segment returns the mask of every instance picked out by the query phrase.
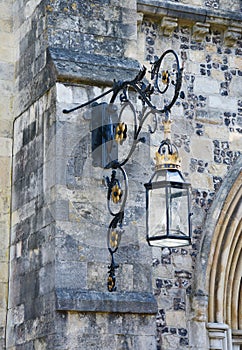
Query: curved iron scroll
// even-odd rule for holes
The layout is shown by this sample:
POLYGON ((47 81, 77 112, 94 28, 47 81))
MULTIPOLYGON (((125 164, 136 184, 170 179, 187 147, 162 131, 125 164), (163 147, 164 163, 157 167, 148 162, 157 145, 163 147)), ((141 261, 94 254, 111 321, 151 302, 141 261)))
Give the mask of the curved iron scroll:
POLYGON ((124 231, 122 226, 124 217, 124 210, 127 199, 128 189, 128 177, 123 167, 129 160, 136 148, 137 144, 145 140, 139 137, 140 133, 147 118, 151 116, 154 121, 154 126, 149 128, 149 133, 154 133, 157 128, 157 115, 164 115, 165 118, 169 118, 169 114, 179 95, 182 81, 182 69, 180 66, 178 57, 175 51, 171 49, 164 52, 152 65, 150 73, 150 82, 145 78, 147 70, 144 66, 133 80, 127 81, 114 81, 113 87, 102 94, 87 102, 69 110, 63 110, 63 113, 70 113, 85 106, 90 105, 102 98, 112 93, 109 105, 113 106, 118 96, 121 104, 121 109, 117 121, 112 127, 112 141, 117 141, 121 146, 127 135, 127 126, 122 120, 122 115, 127 107, 133 115, 133 129, 131 147, 123 159, 111 159, 105 166, 106 169, 112 169, 112 174, 110 180, 107 176, 106 181, 108 190, 107 195, 107 204, 110 215, 113 216, 108 228, 107 240, 107 244, 111 257, 111 263, 109 266, 109 274, 107 284, 108 291, 112 292, 116 290, 116 280, 115 271, 118 267, 114 259, 114 255, 117 251, 124 231), (142 103, 142 107, 138 115, 134 106, 129 97, 129 90, 137 94, 142 103), (161 107, 157 107, 152 100, 156 95, 160 96, 165 95, 161 107), (117 174, 117 169, 121 172, 124 182, 124 187, 122 190, 117 174), (111 201, 119 208, 115 212, 111 207, 111 201), (170 69, 166 69, 165 65, 166 61, 171 64, 170 69))

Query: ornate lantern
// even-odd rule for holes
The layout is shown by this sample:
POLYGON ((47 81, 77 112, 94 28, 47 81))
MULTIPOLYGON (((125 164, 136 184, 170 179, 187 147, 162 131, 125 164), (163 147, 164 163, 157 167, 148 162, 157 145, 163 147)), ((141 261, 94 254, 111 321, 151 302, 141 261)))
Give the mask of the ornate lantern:
POLYGON ((145 184, 146 190, 147 240, 150 246, 167 247, 177 247, 191 244, 191 229, 190 196, 191 185, 185 181, 183 175, 179 169, 181 160, 180 160, 176 146, 172 144, 169 138, 171 121, 167 119, 164 123, 166 139, 161 144, 156 154, 156 167, 155 172, 148 183, 145 184))

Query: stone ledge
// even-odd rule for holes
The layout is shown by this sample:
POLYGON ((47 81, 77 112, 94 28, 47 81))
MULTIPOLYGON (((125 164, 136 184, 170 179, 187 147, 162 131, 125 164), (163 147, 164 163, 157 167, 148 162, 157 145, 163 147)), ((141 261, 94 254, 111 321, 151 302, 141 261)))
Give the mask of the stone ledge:
POLYGON ((71 311, 94 312, 123 313, 152 314, 157 314, 157 304, 155 299, 152 293, 130 292, 99 292, 84 290, 79 291, 71 289, 56 289, 56 310, 61 311, 71 311))
POLYGON ((216 10, 208 9, 175 3, 173 3, 166 1, 161 2, 156 0, 137 0, 137 10, 142 13, 152 16, 156 17, 161 16, 167 16, 188 20, 192 22, 197 22, 206 23, 204 22, 213 23, 220 23, 220 20, 223 19, 224 25, 231 25, 231 23, 235 24, 236 21, 239 26, 241 26, 242 17, 242 13, 238 13, 230 11, 216 10))
POLYGON ((127 58, 118 58, 110 57, 94 54, 81 53, 71 50, 50 47, 48 50, 49 52, 49 57, 55 66, 57 81, 65 82, 71 82, 86 83, 98 85, 98 84, 107 85, 113 85, 114 78, 116 81, 122 80, 133 80, 141 68, 139 63, 135 60, 127 58))

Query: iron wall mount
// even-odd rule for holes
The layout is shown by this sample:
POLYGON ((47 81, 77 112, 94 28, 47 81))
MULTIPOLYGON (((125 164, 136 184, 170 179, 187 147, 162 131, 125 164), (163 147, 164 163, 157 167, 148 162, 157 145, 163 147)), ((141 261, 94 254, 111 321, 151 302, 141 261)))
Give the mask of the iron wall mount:
POLYGON ((159 115, 168 120, 171 109, 179 96, 182 80, 182 72, 183 68, 180 65, 178 56, 174 50, 171 49, 166 51, 152 64, 150 74, 150 80, 146 79, 147 68, 143 66, 136 77, 132 80, 126 81, 114 81, 113 87, 93 99, 74 108, 68 110, 64 108, 63 113, 67 114, 89 105, 96 107, 99 105, 97 101, 110 94, 112 94, 109 105, 101 104, 108 114, 115 114, 115 118, 109 118, 110 121, 98 126, 92 130, 93 145, 92 146, 93 152, 97 146, 102 146, 110 142, 117 142, 120 146, 124 142, 127 136, 127 126, 122 120, 122 115, 127 107, 133 115, 133 123, 132 142, 129 151, 124 158, 120 160, 115 157, 107 157, 100 164, 107 169, 112 169, 112 176, 106 178, 107 188, 107 205, 110 215, 113 217, 108 227, 107 240, 107 245, 111 258, 111 262, 109 266, 107 286, 108 291, 112 292, 116 290, 116 280, 115 271, 119 265, 115 262, 114 255, 118 249, 123 232, 124 209, 127 201, 128 185, 128 178, 124 166, 129 160, 136 148, 137 144, 144 141, 140 134, 147 118, 151 116, 154 121, 154 126, 149 128, 149 133, 153 133, 157 130, 158 121, 157 116, 159 115), (137 94, 142 103, 141 111, 137 112, 134 103, 129 99, 129 90, 137 94), (152 100, 156 95, 165 97, 159 109, 152 100), (117 169, 121 172, 124 182, 124 188, 121 188, 120 182, 117 176, 117 169), (121 108, 119 113, 116 111, 115 104, 119 97, 121 108), (117 210, 112 210, 111 203, 117 205, 117 210), (101 135, 101 140, 97 141, 97 134, 101 135))

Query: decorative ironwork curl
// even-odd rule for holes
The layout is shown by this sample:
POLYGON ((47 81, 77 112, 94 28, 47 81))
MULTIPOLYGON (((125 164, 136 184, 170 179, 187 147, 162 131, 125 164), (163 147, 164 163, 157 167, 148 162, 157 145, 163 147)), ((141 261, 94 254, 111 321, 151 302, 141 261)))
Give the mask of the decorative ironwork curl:
POLYGON ((108 291, 112 292, 116 290, 116 280, 115 271, 118 267, 114 259, 114 255, 117 251, 124 231, 122 226, 124 217, 124 210, 127 199, 128 191, 128 177, 123 167, 129 160, 135 150, 138 143, 144 142, 144 138, 139 137, 141 131, 148 117, 152 116, 154 123, 153 129, 149 124, 149 133, 155 133, 158 124, 157 115, 165 115, 165 119, 169 118, 169 114, 179 95, 182 79, 182 68, 180 68, 179 60, 175 51, 171 49, 164 52, 152 65, 150 73, 151 81, 147 83, 145 79, 147 69, 143 66, 137 75, 133 80, 125 81, 114 81, 113 87, 102 94, 87 102, 69 110, 64 109, 62 113, 70 113, 91 104, 112 93, 109 105, 113 106, 118 96, 119 96, 121 107, 116 128, 116 141, 119 141, 121 147, 127 137, 127 126, 122 118, 126 108, 130 108, 133 115, 133 127, 132 140, 130 148, 125 157, 121 160, 116 159, 109 162, 105 167, 107 169, 112 169, 112 174, 110 179, 106 176, 106 181, 108 189, 107 198, 107 206, 110 214, 113 218, 108 227, 107 244, 111 257, 111 263, 108 267, 109 274, 107 284, 108 291), (165 95, 172 85, 174 91, 169 101, 165 101, 160 109, 156 107, 152 100, 152 95, 165 95), (129 90, 137 93, 142 103, 142 109, 137 117, 136 109, 130 100, 128 94, 129 90), (163 63, 169 55, 174 61, 172 72, 162 68, 163 63), (122 190, 117 174, 118 169, 120 170, 124 181, 124 187, 122 190), (111 200, 119 207, 115 212, 111 207, 111 200))
POLYGON ((107 198, 107 205, 109 212, 111 215, 116 217, 117 216, 122 212, 124 211, 124 208, 127 200, 128 190, 128 179, 127 175, 125 171, 122 167, 119 166, 118 169, 120 169, 124 180, 124 186, 125 186, 123 190, 122 191, 121 186, 119 181, 116 177, 116 170, 113 170, 112 172, 111 179, 108 178, 110 177, 106 177, 106 182, 108 187, 107 198), (111 208, 110 203, 112 196, 112 192, 115 186, 118 186, 122 192, 121 205, 121 206, 117 212, 114 212, 111 208))
POLYGON ((152 64, 152 68, 150 73, 151 79, 155 82, 152 84, 148 84, 142 81, 146 74, 147 69, 144 65, 142 68, 134 79, 130 81, 114 81, 113 87, 95 98, 69 110, 65 109, 63 111, 64 114, 67 114, 89 105, 98 100, 112 93, 114 93, 109 103, 114 103, 116 97, 121 90, 123 90, 123 100, 127 99, 126 92, 128 86, 132 87, 136 92, 138 92, 143 102, 147 104, 150 108, 161 114, 165 112, 170 110, 176 101, 178 97, 180 91, 182 80, 182 72, 183 68, 180 67, 179 60, 178 56, 174 50, 171 49, 164 52, 159 59, 152 64), (166 86, 165 90, 160 90, 159 86, 160 72, 161 65, 165 58, 165 57, 170 54, 174 56, 176 64, 175 80, 169 81, 168 87, 166 86), (174 87, 174 94, 172 100, 167 104, 163 108, 159 109, 151 103, 151 95, 156 92, 163 94, 166 92, 171 83, 174 87))
POLYGON ((128 190, 128 180, 127 175, 124 169, 119 166, 118 168, 120 169, 124 179, 125 187, 122 191, 120 183, 116 176, 116 170, 112 170, 111 180, 107 176, 106 180, 108 187, 107 200, 107 204, 109 212, 114 217, 111 222, 108 229, 107 240, 107 244, 111 257, 111 263, 109 267, 109 274, 107 286, 110 292, 117 290, 115 286, 116 282, 115 270, 120 266, 114 262, 114 254, 118 249, 121 238, 123 231, 122 226, 124 215, 124 208, 127 200, 128 190), (110 206, 110 202, 112 198, 114 189, 116 190, 116 188, 122 192, 122 201, 121 206, 117 212, 113 212, 110 206))

